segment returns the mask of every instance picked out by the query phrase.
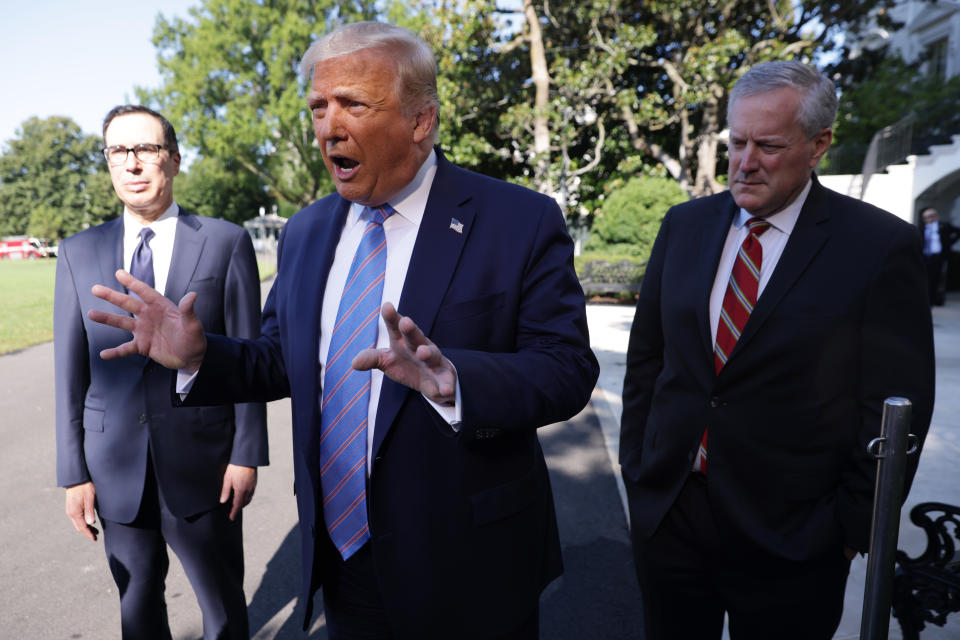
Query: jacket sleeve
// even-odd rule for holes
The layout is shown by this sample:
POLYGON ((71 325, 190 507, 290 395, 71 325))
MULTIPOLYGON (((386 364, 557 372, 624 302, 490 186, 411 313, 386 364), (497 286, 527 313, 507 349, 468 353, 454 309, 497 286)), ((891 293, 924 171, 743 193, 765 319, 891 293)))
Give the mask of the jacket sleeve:
MULTIPOLYGON (((171 393, 174 406, 206 406, 236 402, 242 400, 252 403, 263 403, 289 396, 290 390, 281 345, 277 312, 275 284, 271 289, 262 311, 257 313, 259 322, 250 336, 206 334, 207 348, 202 365, 189 393, 183 399, 176 392, 176 371, 171 374, 171 393)), ((284 229, 278 248, 278 263, 282 259, 285 234, 284 229)), ((257 283, 257 304, 259 308, 259 283, 257 283)))
MULTIPOLYGON (((261 312, 260 284, 255 254, 249 234, 239 230, 231 253, 224 289, 224 318, 227 337, 253 338, 259 335, 261 312)), ((235 418, 236 426, 230 460, 232 464, 247 466, 263 466, 269 464, 265 404, 261 402, 235 404, 235 418)))
POLYGON ((463 435, 469 438, 480 428, 515 429, 535 428, 567 419, 579 412, 588 402, 599 373, 598 363, 589 345, 584 296, 573 266, 573 244, 565 229, 563 216, 552 200, 541 212, 519 283, 520 298, 517 317, 501 320, 515 323, 516 342, 512 353, 493 352, 480 349, 452 349, 443 351, 456 368, 461 385, 463 405, 463 435))
MULTIPOLYGON (((838 487, 838 515, 847 545, 862 552, 868 549, 876 468, 877 462, 867 454, 866 443, 879 435, 883 401, 890 397, 904 397, 912 402, 912 421, 910 432, 916 435, 922 444, 929 427, 934 401, 935 367, 932 321, 926 294, 925 270, 914 229, 906 228, 891 236, 890 244, 880 263, 881 267, 868 287, 860 335, 859 435, 838 487)), ((905 500, 917 468, 919 454, 907 459, 907 473, 903 496, 905 500)))
POLYGON ((70 242, 62 242, 60 248, 56 268, 54 303, 54 346, 56 414, 57 486, 71 486, 89 481, 90 477, 85 463, 83 419, 84 401, 90 381, 89 355, 87 337, 83 322, 83 314, 70 261, 70 242))
POLYGON ((645 270, 628 343, 626 369, 622 398, 623 407, 619 451, 619 461, 625 469, 638 467, 642 454, 642 447, 646 425, 651 406, 655 381, 663 367, 664 355, 664 339, 661 321, 661 281, 671 216, 669 211, 662 222, 645 270))

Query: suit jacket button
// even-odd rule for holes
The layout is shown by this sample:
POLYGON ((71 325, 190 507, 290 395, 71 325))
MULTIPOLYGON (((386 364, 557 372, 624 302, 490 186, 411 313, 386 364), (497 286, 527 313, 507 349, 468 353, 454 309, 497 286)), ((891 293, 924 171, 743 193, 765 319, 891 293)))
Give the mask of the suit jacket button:
POLYGON ((710 404, 711 408, 716 408, 720 406, 721 402, 719 398, 715 396, 713 396, 710 400, 710 404))
POLYGON ((139 421, 141 424, 147 422, 148 418, 146 414, 141 414, 139 417, 139 421))

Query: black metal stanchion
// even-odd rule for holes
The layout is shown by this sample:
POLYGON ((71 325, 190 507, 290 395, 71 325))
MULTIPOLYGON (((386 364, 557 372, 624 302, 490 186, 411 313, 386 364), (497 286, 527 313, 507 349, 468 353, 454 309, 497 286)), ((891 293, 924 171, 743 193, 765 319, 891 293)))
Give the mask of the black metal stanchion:
POLYGON ((916 437, 908 433, 911 421, 912 405, 908 399, 892 397, 885 400, 882 413, 881 436, 871 441, 868 446, 869 453, 878 459, 878 463, 871 533, 860 635, 860 640, 884 640, 888 637, 894 567, 906 470, 906 456, 916 451, 916 437))

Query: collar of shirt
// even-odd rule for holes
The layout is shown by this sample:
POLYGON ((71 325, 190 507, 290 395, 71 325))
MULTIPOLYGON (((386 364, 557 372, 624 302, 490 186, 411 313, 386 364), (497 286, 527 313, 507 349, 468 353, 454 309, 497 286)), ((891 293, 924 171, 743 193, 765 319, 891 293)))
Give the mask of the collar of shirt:
MULTIPOLYGON (((388 202, 399 215, 418 229, 425 210, 429 194, 436 172, 438 162, 435 150, 431 149, 430 153, 421 166, 413 180, 393 198, 388 202)), ((353 203, 350 208, 345 226, 349 228, 359 221, 366 207, 357 203, 353 203)), ((388 218, 384 228, 388 229, 391 223, 388 218)))
POLYGON ((129 270, 133 254, 140 241, 140 230, 146 226, 153 230, 155 234, 149 245, 153 255, 155 287, 157 291, 164 293, 168 274, 172 258, 173 248, 179 211, 179 206, 174 200, 164 213, 148 225, 142 225, 125 207, 123 215, 123 268, 129 270))

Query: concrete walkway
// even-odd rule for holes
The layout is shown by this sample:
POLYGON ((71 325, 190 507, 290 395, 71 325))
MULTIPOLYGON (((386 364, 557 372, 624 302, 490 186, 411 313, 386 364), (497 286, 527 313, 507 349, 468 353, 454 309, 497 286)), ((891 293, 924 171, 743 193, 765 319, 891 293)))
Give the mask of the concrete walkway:
MULTIPOLYGON (((917 503, 932 501, 960 504, 960 379, 960 293, 952 293, 945 306, 933 308, 937 362, 937 383, 935 411, 913 486, 902 511, 899 547, 913 557, 919 555, 925 546, 926 535, 909 521, 909 509, 917 503)), ((622 409, 621 396, 626 363, 625 352, 634 309, 630 306, 614 305, 588 305, 588 314, 592 346, 601 364, 601 373, 592 403, 600 420, 610 458, 619 478, 619 467, 617 463, 619 420, 622 409)), ((858 556, 852 564, 846 592, 844 614, 834 640, 853 640, 859 637, 867 559, 858 556)), ((920 635, 923 640, 957 640, 960 636, 960 614, 954 614, 943 628, 928 625, 920 635)), ((895 619, 891 619, 890 638, 902 638, 895 619)))

